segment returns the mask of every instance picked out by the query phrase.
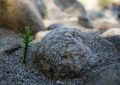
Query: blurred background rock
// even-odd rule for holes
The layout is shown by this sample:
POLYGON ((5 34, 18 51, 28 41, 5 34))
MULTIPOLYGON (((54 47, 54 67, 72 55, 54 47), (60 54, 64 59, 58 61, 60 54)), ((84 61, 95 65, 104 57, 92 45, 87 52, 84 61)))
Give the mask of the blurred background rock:
POLYGON ((119 5, 120 1, 118 0, 91 0, 93 1, 87 0, 65 0, 67 1, 63 0, 49 0, 49 2, 48 4, 48 0, 43 0, 44 6, 46 8, 45 11, 46 11, 44 15, 47 17, 45 18, 44 19, 45 25, 46 27, 50 26, 50 25, 55 23, 60 24, 62 24, 75 27, 79 28, 83 27, 84 28, 93 28, 97 27, 98 23, 104 22, 108 22, 109 21, 110 23, 114 23, 118 25, 120 18, 119 20, 120 14, 120 3, 119 5))
MULTIPOLYGON (((26 23, 24 24, 29 25, 36 29, 36 28, 38 29, 36 26, 40 27, 38 28, 44 28, 44 24, 46 29, 51 25, 56 23, 57 24, 61 24, 74 27, 80 28, 92 28, 101 27, 103 26, 98 26, 97 27, 98 23, 105 22, 115 23, 115 24, 119 25, 120 19, 120 1, 118 0, 91 0, 93 1, 87 0, 39 0, 31 1, 33 0, 26 1, 18 0, 17 3, 13 0, 12 3, 10 0, 6 1, 4 1, 7 4, 2 3, 3 1, 1 0, 0 1, 0 16, 1 14, 0 18, 3 20, 0 23, 1 24, 0 27, 1 27, 13 30, 13 31, 16 29, 17 30, 20 28, 24 28, 23 25, 22 25, 18 23, 26 23), (25 14, 21 17, 14 19, 10 17, 14 17, 10 14, 13 13, 13 15, 17 14, 16 10, 20 10, 20 11, 19 15, 23 13, 25 14), (28 20, 31 20, 35 22, 36 20, 38 21, 40 22, 37 22, 34 27, 32 23, 29 24, 30 21, 25 20, 27 17, 28 19, 30 15, 30 19, 28 20), (20 3, 18 2, 22 3, 16 8, 16 4, 20 3), (28 10, 32 13, 29 14, 26 14, 28 10), (20 25, 19 26, 15 26, 17 27, 15 28, 13 24, 17 25, 18 24, 20 25), (5 13, 4 17, 8 17, 7 18, 3 18, 3 13, 4 15, 5 13), (43 18, 42 19, 38 18, 38 16, 43 18), (25 9, 23 12, 22 9, 25 8, 25 9), (26 3, 30 3, 28 4, 26 6, 26 3), (22 19, 25 21, 20 21, 22 19), (3 24, 3 21, 7 21, 5 22, 3 24), (41 24, 41 26, 39 26, 37 25, 41 24), (34 5, 34 8, 31 7, 34 5), (7 8, 7 10, 4 9, 7 8), (39 12, 39 16, 38 14, 39 12), (37 17, 36 15, 37 13, 37 17), (10 5, 11 4, 13 5, 10 5), (32 9, 29 9, 30 8, 32 9), (8 11, 9 10, 11 11, 8 11), (37 12, 34 12, 35 11, 37 12), (36 19, 35 18, 36 16, 36 19), (14 20, 11 20, 12 19, 14 20), (13 22, 14 21, 16 22, 13 22)), ((114 27, 118 27, 120 26, 116 26, 114 27)), ((41 31, 41 29, 40 30, 37 31, 41 31)), ((99 29, 101 28, 96 28, 99 29)), ((109 28, 111 28, 110 26, 109 28)))

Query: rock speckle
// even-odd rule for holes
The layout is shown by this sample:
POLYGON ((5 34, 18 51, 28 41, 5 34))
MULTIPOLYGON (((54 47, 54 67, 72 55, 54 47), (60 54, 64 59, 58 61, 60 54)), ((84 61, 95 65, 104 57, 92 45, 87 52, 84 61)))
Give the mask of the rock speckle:
POLYGON ((80 70, 84 70, 84 71, 88 70, 88 67, 94 66, 99 60, 99 59, 91 50, 88 46, 84 45, 83 40, 82 42, 80 34, 83 33, 77 29, 74 29, 66 27, 59 27, 58 29, 54 29, 53 31, 48 33, 41 41, 39 44, 38 51, 37 49, 36 56, 36 61, 38 61, 38 66, 43 72, 46 76, 56 78, 70 78, 78 75, 78 76, 82 74, 82 71, 80 70))

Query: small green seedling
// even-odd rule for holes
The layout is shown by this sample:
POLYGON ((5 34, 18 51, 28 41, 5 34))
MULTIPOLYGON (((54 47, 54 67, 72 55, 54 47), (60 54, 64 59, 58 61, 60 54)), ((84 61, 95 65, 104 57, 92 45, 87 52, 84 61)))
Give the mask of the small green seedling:
POLYGON ((24 53, 23 60, 24 61, 22 61, 24 65, 26 63, 26 59, 28 50, 30 46, 30 42, 34 39, 30 39, 31 33, 32 33, 29 27, 28 28, 26 25, 25 30, 22 34, 23 41, 24 45, 22 46, 23 50, 23 55, 24 53))

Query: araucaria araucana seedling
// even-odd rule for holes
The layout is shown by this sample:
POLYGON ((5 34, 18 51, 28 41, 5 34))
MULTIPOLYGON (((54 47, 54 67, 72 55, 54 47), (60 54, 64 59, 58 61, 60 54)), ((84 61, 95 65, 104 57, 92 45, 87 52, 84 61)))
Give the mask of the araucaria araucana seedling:
POLYGON ((23 61, 22 61, 24 65, 26 63, 26 59, 28 50, 30 46, 30 42, 34 39, 30 39, 31 33, 32 33, 29 27, 28 28, 26 25, 25 30, 22 34, 23 41, 24 45, 22 46, 23 50, 23 61))

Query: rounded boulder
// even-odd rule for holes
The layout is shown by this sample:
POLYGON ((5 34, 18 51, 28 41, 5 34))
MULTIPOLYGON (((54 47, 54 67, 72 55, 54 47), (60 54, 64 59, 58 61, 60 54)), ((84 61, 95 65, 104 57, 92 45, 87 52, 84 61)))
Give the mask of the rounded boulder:
POLYGON ((41 41, 38 46, 38 48, 36 52, 35 61, 36 62, 39 69, 48 77, 57 79, 60 78, 70 78, 78 76, 80 76, 85 72, 91 68, 92 66, 96 65, 96 64, 99 60, 98 56, 95 55, 88 46, 84 45, 84 44, 81 38, 82 37, 81 34, 82 33, 80 30, 68 27, 67 27, 62 26, 57 29, 55 29, 48 33, 41 41))

